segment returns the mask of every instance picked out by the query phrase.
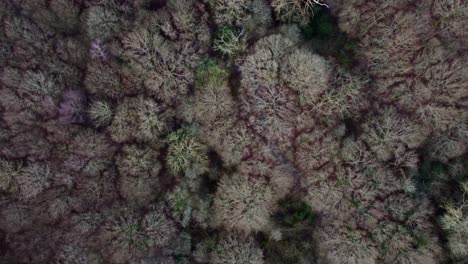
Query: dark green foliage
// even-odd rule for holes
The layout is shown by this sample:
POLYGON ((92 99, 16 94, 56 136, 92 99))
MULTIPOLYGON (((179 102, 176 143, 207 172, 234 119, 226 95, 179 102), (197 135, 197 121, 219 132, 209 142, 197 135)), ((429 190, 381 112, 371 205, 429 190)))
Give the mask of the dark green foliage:
POLYGON ((175 201, 175 205, 174 203, 175 209, 176 211, 182 213, 188 205, 188 199, 189 197, 178 195, 180 196, 176 196, 175 201))
POLYGON ((187 258, 183 257, 178 259, 177 259, 176 263, 179 264, 189 264, 190 262, 187 258))
POLYGON ((305 263, 302 261, 310 261, 312 264, 316 258, 314 255, 314 248, 310 241, 304 240, 299 240, 287 239, 279 241, 272 241, 268 239, 265 235, 259 235, 260 246, 263 251, 267 263, 282 264, 290 264, 305 263))
POLYGON ((336 30, 333 19, 331 15, 328 11, 323 9, 319 7, 314 7, 314 14, 315 14, 311 20, 308 25, 302 27, 303 32, 304 36, 308 39, 316 37, 317 38, 323 39, 332 37, 336 30))
POLYGON ((270 237, 263 233, 258 236, 259 243, 264 252, 267 263, 289 264, 302 263, 301 261, 312 261, 316 258, 315 254, 314 243, 312 239, 312 234, 314 230, 316 215, 312 212, 311 208, 302 201, 294 199, 287 199, 279 202, 279 210, 272 216, 277 227, 277 231, 281 232, 281 240, 270 237))
POLYGON ((314 10, 314 16, 308 24, 304 26, 301 26, 301 30, 304 37, 307 41, 319 54, 332 57, 341 65, 346 68, 351 67, 354 62, 354 55, 355 45, 354 41, 348 38, 344 33, 340 32, 335 18, 331 14, 329 9, 319 7, 314 10))
POLYGON ((284 200, 279 203, 280 211, 274 216, 280 224, 289 227, 295 227, 299 225, 309 225, 313 224, 316 216, 311 210, 304 202, 297 200, 284 200))
POLYGON ((449 181, 449 178, 447 174, 447 169, 448 169, 446 165, 442 163, 437 161, 433 161, 427 156, 423 156, 422 162, 420 163, 419 172, 416 177, 416 182, 419 193, 424 194, 429 192, 436 193, 434 189, 433 190, 434 185, 447 184, 447 181, 449 181))

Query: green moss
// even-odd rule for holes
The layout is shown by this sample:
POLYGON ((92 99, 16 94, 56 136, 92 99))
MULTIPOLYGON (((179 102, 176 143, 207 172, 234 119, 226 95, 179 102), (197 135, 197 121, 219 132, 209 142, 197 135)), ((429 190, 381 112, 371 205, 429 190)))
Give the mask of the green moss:
POLYGON ((216 88, 222 86, 226 81, 228 77, 228 72, 218 64, 218 62, 210 58, 202 60, 197 70, 196 77, 196 89, 209 88, 216 88))

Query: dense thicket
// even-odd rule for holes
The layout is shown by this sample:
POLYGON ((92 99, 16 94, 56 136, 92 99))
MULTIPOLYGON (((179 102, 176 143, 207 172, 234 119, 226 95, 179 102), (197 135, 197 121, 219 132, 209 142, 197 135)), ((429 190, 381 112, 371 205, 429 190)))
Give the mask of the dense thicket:
POLYGON ((213 263, 220 264, 305 263, 464 263, 468 258, 468 103, 467 41, 468 4, 460 0, 419 1, 415 0, 323 0, 5 0, 0 2, 0 263, 213 263))

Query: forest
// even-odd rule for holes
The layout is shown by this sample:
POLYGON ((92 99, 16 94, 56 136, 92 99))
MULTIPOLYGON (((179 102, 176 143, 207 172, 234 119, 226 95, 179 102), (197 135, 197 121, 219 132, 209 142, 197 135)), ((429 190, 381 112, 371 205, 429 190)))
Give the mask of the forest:
POLYGON ((468 263, 468 1, 460 0, 0 0, 0 264, 383 264, 468 263))

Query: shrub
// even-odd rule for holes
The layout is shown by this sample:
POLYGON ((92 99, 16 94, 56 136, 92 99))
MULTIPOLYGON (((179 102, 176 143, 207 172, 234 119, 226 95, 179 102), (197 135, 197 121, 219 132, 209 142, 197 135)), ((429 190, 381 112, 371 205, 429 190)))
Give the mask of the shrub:
POLYGON ((289 227, 293 227, 304 223, 309 224, 314 222, 316 217, 315 215, 308 206, 308 205, 301 201, 295 200, 281 200, 278 205, 279 209, 278 212, 275 213, 274 218, 282 225, 289 227))
POLYGON ((243 32, 239 31, 234 26, 228 25, 222 27, 216 31, 213 43, 213 49, 218 52, 227 57, 232 58, 244 51, 245 47, 244 48, 243 32))
POLYGON ((179 263, 179 261, 183 264, 189 263, 187 258, 186 258, 182 256, 187 256, 190 254, 192 245, 192 238, 190 234, 184 231, 181 231, 175 242, 176 248, 175 246, 174 252, 175 254, 180 256, 178 260, 179 263))
POLYGON ((208 90, 212 89, 216 89, 224 86, 227 80, 228 76, 228 72, 216 61, 212 59, 208 58, 203 60, 202 60, 197 69, 196 80, 196 87, 199 89, 208 90))
POLYGON ((301 25, 302 31, 306 39, 318 39, 323 40, 333 38, 336 33, 334 30, 333 19, 330 13, 326 12, 323 10, 317 10, 319 14, 315 14, 312 20, 306 25, 301 25))
POLYGON ((316 261, 315 243, 312 239, 312 235, 314 231, 316 215, 311 210, 304 202, 292 198, 288 198, 279 202, 278 209, 273 215, 274 225, 269 234, 260 234, 259 238, 261 247, 265 256, 265 263, 275 262, 288 264, 299 263, 307 263, 311 261, 316 261))
POLYGON ((179 185, 175 190, 168 195, 168 200, 173 210, 176 219, 181 222, 183 227, 186 227, 191 219, 192 209, 193 211, 192 204, 192 197, 187 188, 184 188, 179 185))
POLYGON ((236 120, 236 103, 231 93, 230 87, 227 84, 227 71, 219 65, 216 61, 208 59, 203 61, 200 65, 197 72, 197 80, 194 100, 191 106, 190 113, 202 126, 200 136, 211 147, 220 153, 226 161, 240 159, 239 155, 244 149, 245 145, 243 141, 247 132, 243 129, 238 129, 235 125, 241 126, 236 120), (233 141, 237 142, 232 145, 233 141))
POLYGON ((109 102, 105 101, 94 101, 90 106, 88 110, 89 117, 90 119, 96 127, 103 127, 108 126, 111 122, 113 117, 113 113, 112 108, 109 102))
POLYGON ((216 246, 210 256, 211 263, 216 264, 264 264, 262 250, 256 245, 252 238, 241 238, 243 236, 234 234, 229 234, 223 237, 216 246))
POLYGON ((180 257, 178 258, 176 263, 179 264, 188 264, 190 263, 188 258, 184 257, 180 257))
POLYGON ((202 195, 195 196, 192 203, 194 208, 193 210, 192 217, 198 225, 204 228, 208 228, 209 220, 211 216, 210 213, 210 208, 212 200, 212 196, 206 196, 202 194, 202 195))
POLYGON ((195 133, 193 130, 183 128, 169 134, 166 141, 169 143, 169 147, 167 159, 167 164, 172 174, 177 175, 183 173, 190 178, 194 178, 199 175, 205 173, 208 169, 208 159, 206 146, 199 142, 195 133))
POLYGON ((260 181, 256 182, 251 182, 242 178, 238 175, 224 175, 219 181, 217 190, 214 198, 213 209, 213 224, 224 227, 228 230, 236 230, 247 234, 264 229, 269 223, 270 214, 273 208, 275 203, 271 189, 265 183, 260 181))

